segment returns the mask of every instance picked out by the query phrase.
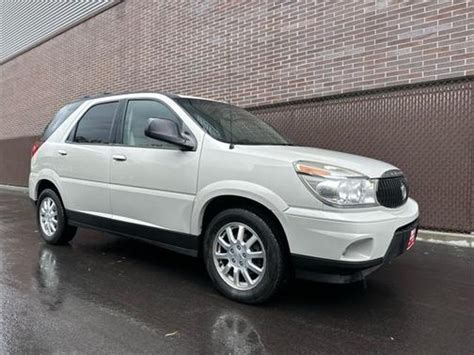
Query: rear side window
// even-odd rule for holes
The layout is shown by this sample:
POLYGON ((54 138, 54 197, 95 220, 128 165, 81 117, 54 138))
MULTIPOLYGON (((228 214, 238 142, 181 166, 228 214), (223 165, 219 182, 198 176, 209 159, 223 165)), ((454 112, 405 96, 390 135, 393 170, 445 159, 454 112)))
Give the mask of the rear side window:
POLYGON ((46 141, 62 124, 66 119, 82 104, 82 100, 78 102, 75 102, 64 106, 59 110, 55 116, 46 127, 42 134, 41 141, 46 141))
POLYGON ((108 144, 110 141, 113 121, 116 110, 118 106, 118 102, 111 102, 109 103, 99 104, 92 107, 86 112, 80 120, 77 126, 74 138, 74 142, 81 143, 108 144))

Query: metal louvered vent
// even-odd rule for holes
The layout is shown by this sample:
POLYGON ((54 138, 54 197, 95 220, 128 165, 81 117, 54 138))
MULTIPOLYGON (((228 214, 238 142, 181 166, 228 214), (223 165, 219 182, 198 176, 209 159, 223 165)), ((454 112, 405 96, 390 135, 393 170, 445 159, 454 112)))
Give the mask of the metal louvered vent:
POLYGON ((403 175, 401 171, 397 170, 391 170, 384 173, 378 182, 377 189, 377 199, 379 203, 383 206, 390 208, 394 208, 398 207, 402 205, 407 201, 408 197, 408 186, 406 178, 403 175))
POLYGON ((37 45, 47 39, 69 28, 87 18, 119 2, 115 0, 79 0, 29 1, 7 0, 2 0, 0 3, 0 63, 4 62, 9 59, 37 45))

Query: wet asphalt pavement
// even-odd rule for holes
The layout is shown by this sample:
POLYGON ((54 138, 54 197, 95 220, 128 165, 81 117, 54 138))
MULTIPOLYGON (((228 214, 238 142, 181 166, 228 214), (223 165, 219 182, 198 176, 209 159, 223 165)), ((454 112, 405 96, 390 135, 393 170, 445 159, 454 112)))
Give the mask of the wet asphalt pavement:
POLYGON ((55 247, 44 245, 36 231, 32 207, 25 194, 0 191, 0 353, 164 353, 237 354, 260 353, 419 353, 472 354, 474 349, 474 250, 419 242, 412 251, 402 256, 369 277, 366 285, 339 286, 297 281, 284 293, 264 306, 248 306, 229 301, 214 290, 199 260, 165 251, 155 246, 102 233, 81 229, 69 247, 55 247))

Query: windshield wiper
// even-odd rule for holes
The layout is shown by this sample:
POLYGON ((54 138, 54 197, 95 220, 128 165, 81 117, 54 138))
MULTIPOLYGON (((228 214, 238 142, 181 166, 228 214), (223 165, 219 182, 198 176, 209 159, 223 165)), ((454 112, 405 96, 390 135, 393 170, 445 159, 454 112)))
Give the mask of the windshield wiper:
POLYGON ((290 143, 264 143, 256 142, 242 141, 234 142, 236 141, 232 142, 235 144, 242 145, 258 145, 277 146, 294 146, 294 144, 290 143))

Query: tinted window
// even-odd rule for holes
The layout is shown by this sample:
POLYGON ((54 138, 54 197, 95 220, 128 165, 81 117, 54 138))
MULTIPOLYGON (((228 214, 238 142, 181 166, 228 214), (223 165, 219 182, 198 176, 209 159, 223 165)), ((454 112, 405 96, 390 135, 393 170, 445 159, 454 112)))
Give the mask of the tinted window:
POLYGON ((92 107, 86 112, 77 125, 74 141, 80 143, 85 143, 108 144, 110 141, 111 132, 114 115, 118 105, 117 101, 109 103, 101 104, 92 107))
POLYGON ((196 99, 181 98, 176 100, 211 136, 223 142, 239 144, 260 145, 289 145, 288 141, 284 138, 272 127, 260 119, 244 109, 224 103, 206 100, 196 99))
POLYGON ((160 140, 149 138, 144 134, 148 119, 151 118, 164 118, 172 120, 180 125, 180 121, 171 109, 159 102, 150 100, 130 100, 128 103, 125 118, 123 136, 123 142, 125 145, 138 146, 160 147, 164 148, 179 149, 174 145, 160 140))
POLYGON ((82 101, 76 102, 66 105, 59 110, 54 117, 46 127, 42 135, 41 140, 46 141, 62 124, 66 120, 82 103, 82 101))

